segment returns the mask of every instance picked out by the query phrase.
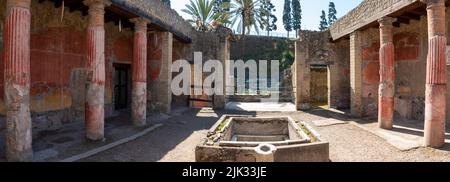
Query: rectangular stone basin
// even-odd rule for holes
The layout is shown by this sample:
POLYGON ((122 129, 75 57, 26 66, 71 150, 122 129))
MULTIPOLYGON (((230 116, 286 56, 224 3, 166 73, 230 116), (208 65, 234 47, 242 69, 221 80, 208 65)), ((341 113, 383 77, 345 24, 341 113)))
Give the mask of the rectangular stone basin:
POLYGON ((206 137, 201 144, 196 147, 195 153, 197 162, 329 162, 329 144, 320 137, 320 135, 305 122, 297 122, 289 117, 256 117, 237 115, 224 115, 219 120, 209 131, 206 137))

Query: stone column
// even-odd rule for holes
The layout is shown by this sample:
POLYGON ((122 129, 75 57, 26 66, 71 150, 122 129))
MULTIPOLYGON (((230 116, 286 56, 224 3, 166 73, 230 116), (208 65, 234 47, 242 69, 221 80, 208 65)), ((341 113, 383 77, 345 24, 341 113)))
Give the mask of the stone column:
POLYGON ((385 129, 391 129, 393 126, 394 102, 394 97, 395 91, 394 87, 395 77, 394 49, 393 38, 393 23, 396 19, 389 17, 384 17, 379 19, 380 29, 380 75, 379 94, 378 101, 379 99, 378 116, 378 127, 385 129))
POLYGON ((302 46, 303 42, 301 41, 295 41, 295 59, 294 74, 293 72, 294 77, 293 81, 294 81, 295 101, 296 106, 297 110, 307 110, 311 108, 310 101, 310 65, 306 63, 307 58, 308 54, 308 48, 302 46))
POLYGON ((3 34, 4 40, 3 44, 4 48, 4 92, 6 111, 6 157, 8 161, 28 161, 33 158, 32 145, 32 130, 30 111, 30 31, 31 15, 30 10, 31 0, 7 0, 6 15, 3 34))
POLYGON ((161 39, 161 67, 160 74, 156 81, 153 82, 152 88, 152 98, 154 101, 156 110, 163 113, 169 114, 171 111, 172 93, 171 88, 172 72, 171 70, 173 58, 172 59, 173 39, 173 34, 169 32, 162 32, 158 33, 161 39))
POLYGON ((363 113, 362 106, 362 47, 361 32, 356 31, 350 34, 350 74, 351 96, 351 112, 352 116, 357 117, 362 117, 363 113))
POLYGON ((104 11, 105 6, 109 5, 111 2, 104 0, 85 0, 84 4, 89 7, 89 22, 87 30, 87 60, 88 78, 86 100, 85 118, 86 136, 88 140, 96 141, 103 140, 104 136, 104 104, 105 82, 105 46, 104 11))
POLYGON ((146 119, 147 97, 147 26, 150 22, 144 18, 135 18, 130 20, 135 24, 134 43, 133 52, 132 75, 132 121, 135 126, 142 126, 146 125, 146 119))
POLYGON ((447 86, 446 45, 447 42, 445 34, 445 23, 446 25, 445 16, 445 4, 444 0, 422 0, 427 3, 428 34, 429 38, 428 48, 429 47, 428 52, 426 78, 425 105, 425 130, 424 134, 425 142, 425 146, 434 147, 442 147, 445 143, 446 96, 447 86))

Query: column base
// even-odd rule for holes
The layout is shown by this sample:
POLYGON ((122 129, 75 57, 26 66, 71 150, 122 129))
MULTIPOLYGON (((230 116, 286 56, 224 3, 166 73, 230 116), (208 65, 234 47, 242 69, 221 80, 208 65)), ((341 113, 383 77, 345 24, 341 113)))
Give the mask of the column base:
POLYGON ((26 149, 28 150, 20 151, 7 151, 6 154, 6 158, 8 162, 32 162, 33 160, 33 153, 32 149, 26 149))
POLYGON ((132 117, 133 125, 139 127, 144 126, 147 124, 146 117, 146 113, 147 105, 146 107, 147 101, 147 83, 145 82, 133 82, 132 95, 132 117))
POLYGON ((441 85, 427 84, 426 86, 425 115, 425 124, 424 145, 427 147, 439 148, 445 145, 445 132, 446 110, 446 97, 447 85, 441 85))
POLYGON ((380 97, 378 111, 378 124, 379 128, 386 129, 391 129, 393 128, 393 124, 394 106, 394 98, 392 97, 380 97))
POLYGON ((28 107, 30 106, 25 106, 21 104, 21 107, 19 108, 19 112, 11 111, 7 111, 6 130, 6 150, 5 152, 7 161, 12 162, 23 162, 32 161, 33 157, 32 143, 31 124, 31 118, 29 114, 28 107))
POLYGON ((86 100, 85 120, 86 134, 86 139, 93 141, 102 141, 104 138, 104 85, 94 84, 90 84, 87 91, 86 100))

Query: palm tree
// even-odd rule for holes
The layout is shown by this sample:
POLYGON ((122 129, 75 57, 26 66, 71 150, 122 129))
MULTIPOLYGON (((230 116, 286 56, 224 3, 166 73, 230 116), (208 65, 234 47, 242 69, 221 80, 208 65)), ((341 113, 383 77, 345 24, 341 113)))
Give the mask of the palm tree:
POLYGON ((186 4, 186 9, 182 9, 182 11, 188 14, 192 17, 189 21, 191 23, 195 26, 197 30, 201 31, 205 31, 210 30, 212 26, 214 23, 214 13, 213 9, 214 3, 215 0, 209 1, 211 0, 190 0, 190 4, 186 4))
POLYGON ((262 5, 261 0, 233 0, 230 2, 224 4, 229 11, 227 12, 230 19, 231 25, 235 26, 238 22, 238 30, 243 36, 253 27, 258 34, 259 32, 259 27, 264 24, 264 17, 261 12, 265 12, 260 10, 262 5))

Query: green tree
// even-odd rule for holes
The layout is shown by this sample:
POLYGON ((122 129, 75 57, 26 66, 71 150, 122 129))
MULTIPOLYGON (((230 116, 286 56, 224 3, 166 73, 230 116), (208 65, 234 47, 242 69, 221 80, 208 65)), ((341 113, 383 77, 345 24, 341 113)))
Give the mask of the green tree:
POLYGON ((337 19, 336 14, 337 16, 337 12, 334 2, 330 2, 329 4, 328 19, 328 25, 331 26, 337 19))
POLYGON ((213 2, 214 22, 213 24, 218 23, 222 24, 222 25, 226 26, 230 23, 229 19, 229 9, 228 7, 231 0, 216 0, 213 2))
POLYGON ((214 13, 223 13, 229 11, 229 9, 224 8, 226 7, 225 3, 229 3, 231 1, 229 0, 215 0, 214 2, 213 9, 214 13))
POLYGON ((261 0, 231 0, 231 2, 225 3, 225 9, 229 9, 229 11, 225 13, 229 18, 230 24, 234 26, 234 25, 238 24, 238 32, 241 32, 242 36, 249 32, 252 27, 258 34, 260 28, 263 23, 264 19, 263 15, 261 13, 261 9, 260 9, 262 5, 261 0))
POLYGON ((263 24, 261 24, 261 29, 263 29, 267 31, 267 35, 269 36, 270 35, 270 31, 274 31, 277 30, 277 26, 276 23, 278 19, 277 18, 277 17, 272 13, 276 11, 275 7, 271 2, 271 0, 262 0, 262 4, 260 9, 261 11, 261 16, 263 16, 263 24))
POLYGON ((319 30, 321 31, 325 31, 328 27, 328 23, 326 18, 326 14, 325 11, 322 10, 322 15, 320 17, 321 20, 320 21, 319 30))
POLYGON ((302 11, 301 7, 300 0, 292 0, 292 27, 296 32, 296 37, 298 36, 299 32, 301 30, 301 26, 302 20, 301 22, 302 16, 302 11))
POLYGON ((285 0, 283 15, 283 20, 284 28, 287 30, 288 34, 288 38, 289 36, 289 32, 292 31, 292 22, 291 5, 291 1, 289 0, 285 0))
POLYGON ((171 4, 170 0, 161 0, 163 3, 170 7, 171 5, 171 4))
POLYGON ((190 15, 192 17, 188 21, 193 24, 198 31, 206 31, 211 29, 212 28, 212 24, 214 20, 214 13, 213 9, 214 1, 216 0, 209 1, 211 0, 190 0, 190 4, 186 4, 186 9, 182 9, 182 11, 190 15))

